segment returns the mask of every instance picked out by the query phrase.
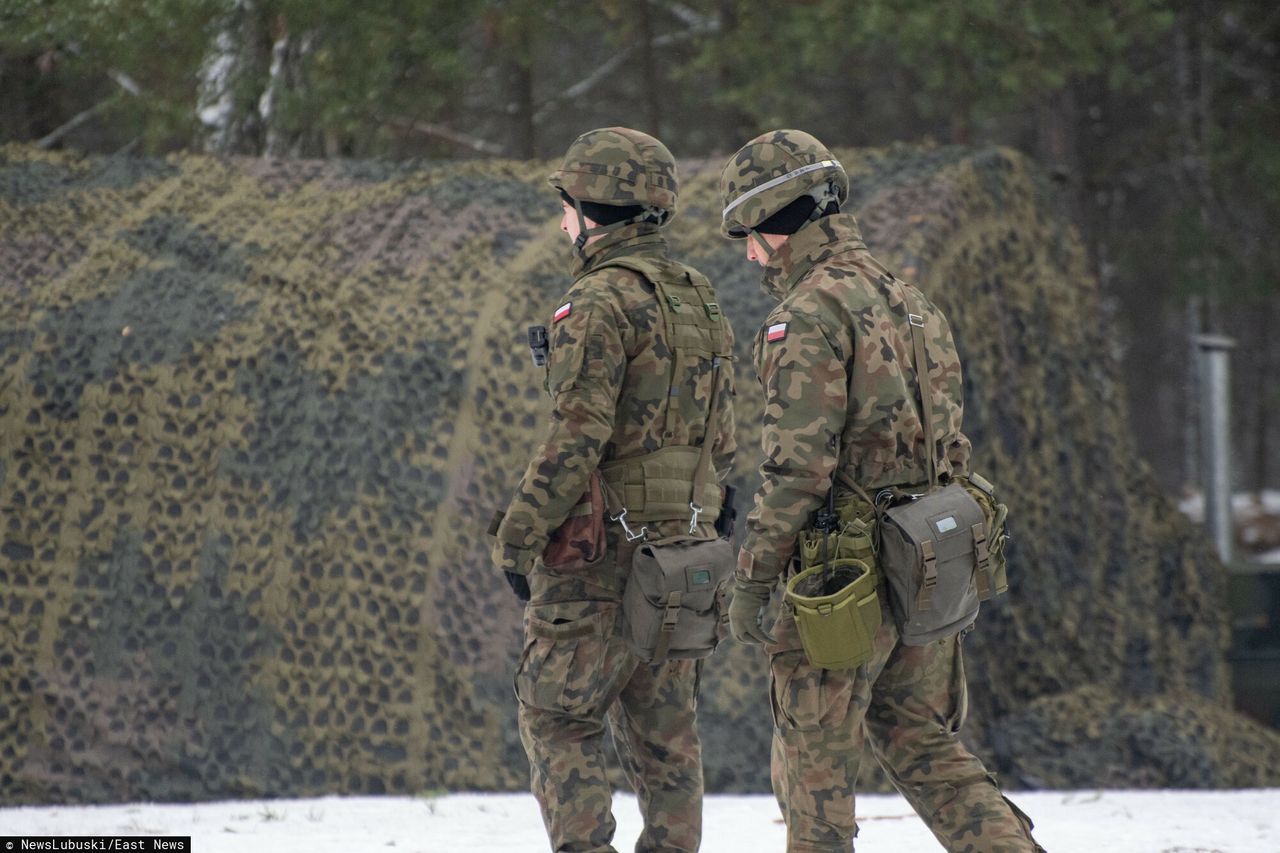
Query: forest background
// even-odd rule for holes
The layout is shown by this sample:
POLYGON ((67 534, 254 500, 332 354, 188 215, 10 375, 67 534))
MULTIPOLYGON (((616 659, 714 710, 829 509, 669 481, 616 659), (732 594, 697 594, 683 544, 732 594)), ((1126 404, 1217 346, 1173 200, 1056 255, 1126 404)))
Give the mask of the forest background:
POLYGON ((1280 485, 1280 347, 1272 330, 1280 319, 1280 106, 1274 96, 1280 70, 1280 6, 1270 0, 808 0, 797 2, 622 0, 191 0, 0 0, 0 141, 102 153, 160 154, 181 149, 247 156, 445 160, 465 158, 555 158, 583 129, 621 123, 658 135, 679 158, 724 157, 759 132, 781 126, 807 129, 832 147, 918 143, 1010 146, 1034 156, 1056 187, 1064 212, 1078 229, 1103 290, 1140 447, 1165 488, 1176 495, 1198 481, 1193 334, 1211 332, 1232 336, 1236 488, 1250 490, 1280 485))

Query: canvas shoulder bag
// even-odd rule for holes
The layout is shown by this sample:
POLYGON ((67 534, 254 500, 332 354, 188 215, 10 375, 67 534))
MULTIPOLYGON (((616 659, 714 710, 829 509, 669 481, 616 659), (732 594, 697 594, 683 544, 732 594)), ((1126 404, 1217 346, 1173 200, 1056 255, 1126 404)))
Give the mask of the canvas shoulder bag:
POLYGON ((956 633, 974 622, 979 611, 978 570, 988 571, 987 521, 981 507, 963 486, 955 483, 939 489, 932 395, 924 333, 924 319, 906 288, 901 289, 907 309, 925 441, 929 482, 922 494, 893 489, 880 493, 888 499, 876 501, 883 508, 879 517, 878 532, 880 567, 887 581, 892 612, 905 645, 924 645, 956 633))

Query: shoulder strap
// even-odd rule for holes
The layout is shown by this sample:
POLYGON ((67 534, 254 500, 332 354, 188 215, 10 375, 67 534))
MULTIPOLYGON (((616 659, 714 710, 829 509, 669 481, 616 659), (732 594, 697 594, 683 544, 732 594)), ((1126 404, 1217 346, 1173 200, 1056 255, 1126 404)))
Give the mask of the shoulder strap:
POLYGON ((914 354, 914 366, 920 398, 930 490, 935 489, 938 484, 936 444, 934 433, 932 394, 924 331, 924 319, 908 289, 899 280, 898 284, 908 313, 908 319, 914 354))
POLYGON ((712 393, 700 455, 691 487, 690 504, 691 515, 689 533, 695 533, 699 517, 703 510, 699 500, 705 486, 712 467, 712 452, 716 439, 713 430, 717 422, 720 394, 720 378, 722 357, 718 355, 713 358, 712 393))

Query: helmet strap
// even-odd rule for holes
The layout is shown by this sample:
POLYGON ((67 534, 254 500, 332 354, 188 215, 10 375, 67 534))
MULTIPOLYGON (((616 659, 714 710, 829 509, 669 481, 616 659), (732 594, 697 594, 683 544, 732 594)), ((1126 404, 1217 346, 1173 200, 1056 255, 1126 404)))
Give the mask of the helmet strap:
POLYGON ((838 195, 835 190, 834 184, 829 181, 820 188, 816 188, 810 192, 811 197, 815 198, 816 204, 809 216, 809 221, 815 221, 823 216, 823 212, 830 203, 836 202, 838 208, 838 195))
POLYGON ((575 198, 574 203, 579 229, 579 233, 574 242, 574 248, 577 253, 582 254, 589 236, 592 236, 587 227, 585 218, 580 201, 575 198))
POLYGON ((588 238, 600 235, 634 224, 646 221, 661 222, 661 209, 649 207, 644 210, 638 215, 612 224, 588 228, 582 209, 581 202, 575 198, 574 203, 579 226, 579 234, 574 243, 574 249, 580 255, 585 257, 585 249, 588 238))
POLYGON ((755 229, 750 229, 748 233, 748 239, 754 239, 759 249, 763 251, 766 258, 770 259, 774 256, 775 251, 764 238, 762 234, 755 229))

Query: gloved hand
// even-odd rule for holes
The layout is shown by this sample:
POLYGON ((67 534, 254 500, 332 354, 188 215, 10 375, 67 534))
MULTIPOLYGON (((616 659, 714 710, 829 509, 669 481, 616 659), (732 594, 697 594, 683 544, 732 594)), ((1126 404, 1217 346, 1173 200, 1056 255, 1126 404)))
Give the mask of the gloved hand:
POLYGON ((526 603, 530 601, 531 595, 530 587, 526 576, 512 571, 504 571, 504 575, 509 585, 519 601, 526 603))
POLYGON ((761 624, 764 609, 768 605, 775 583, 751 580, 741 576, 736 576, 734 581, 733 596, 729 608, 730 631, 736 641, 749 644, 775 643, 776 639, 765 630, 761 624))
POLYGON ((508 583, 520 601, 527 602, 531 598, 527 575, 532 567, 536 554, 530 549, 518 548, 498 541, 494 546, 492 555, 497 568, 503 571, 508 583))

